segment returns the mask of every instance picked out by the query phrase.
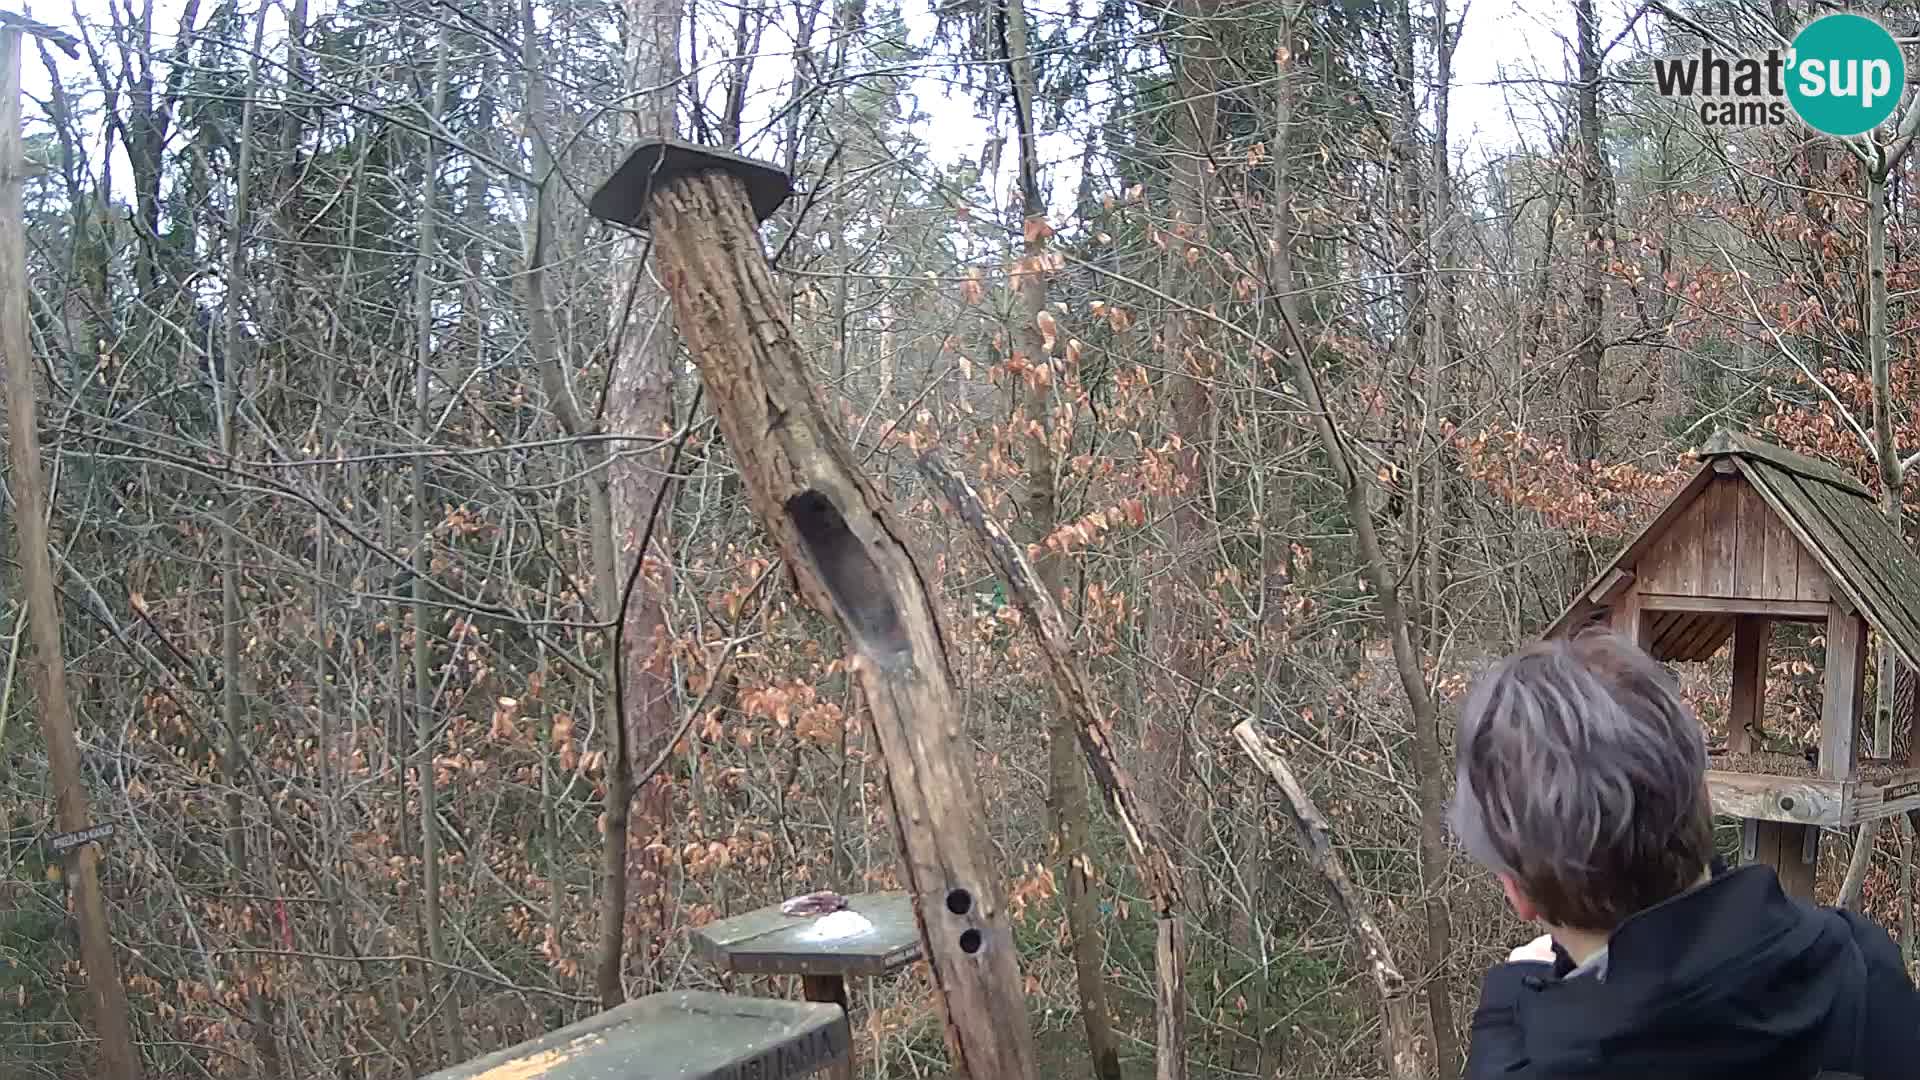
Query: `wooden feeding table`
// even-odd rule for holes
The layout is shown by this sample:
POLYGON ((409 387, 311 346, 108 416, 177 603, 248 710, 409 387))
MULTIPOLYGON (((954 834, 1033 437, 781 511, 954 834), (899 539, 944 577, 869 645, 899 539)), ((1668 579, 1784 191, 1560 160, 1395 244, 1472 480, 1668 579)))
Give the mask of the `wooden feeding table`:
POLYGON ((1707 781, 1716 812, 1743 819, 1743 859, 1773 864, 1787 892, 1811 899, 1820 829, 1849 827, 1920 807, 1920 732, 1909 733, 1907 762, 1861 761, 1857 752, 1868 628, 1875 630, 1909 669, 1920 659, 1920 562, 1881 515, 1869 489, 1830 465, 1723 430, 1700 450, 1701 465, 1658 515, 1562 614, 1546 636, 1567 634, 1604 622, 1664 661, 1706 661, 1732 639, 1733 667, 1728 746, 1710 759, 1707 781), (1823 627, 1827 646, 1818 744, 1800 754, 1775 752, 1764 729, 1768 640, 1774 623, 1813 623, 1823 627))
MULTIPOLYGON (((846 978, 885 976, 921 958, 920 937, 911 896, 903 891, 846 896, 844 911, 858 918, 844 919, 841 912, 799 916, 788 915, 779 903, 706 925, 694 932, 696 952, 717 970, 731 974, 801 975, 804 997, 811 1002, 832 1003, 844 1011, 848 1005, 846 978), (841 930, 835 923, 851 925, 851 930, 841 930)), ((851 1053, 834 1075, 851 1077, 853 1069, 851 1053)))
POLYGON ((1852 777, 1844 780, 1826 779, 1803 757, 1777 753, 1753 752, 1741 754, 1717 754, 1710 756, 1708 777, 1717 812, 1746 819, 1791 823, 1828 828, 1850 828, 1871 820, 1885 818, 1920 808, 1920 770, 1873 762, 1857 763, 1852 777))
POLYGON ((850 1059, 850 1030, 843 1011, 824 1004, 753 998, 699 991, 673 991, 646 996, 515 1046, 430 1075, 425 1080, 733 1080, 748 1077, 772 1080, 810 1076, 850 1059))

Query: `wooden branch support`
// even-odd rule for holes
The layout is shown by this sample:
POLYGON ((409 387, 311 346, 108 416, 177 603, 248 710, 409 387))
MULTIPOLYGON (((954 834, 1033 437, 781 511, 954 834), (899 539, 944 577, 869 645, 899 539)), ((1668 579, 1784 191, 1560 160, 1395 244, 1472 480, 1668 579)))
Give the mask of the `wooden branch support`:
POLYGON ((1061 700, 1071 713, 1079 741, 1093 775, 1123 831, 1137 871, 1154 908, 1156 920, 1156 1080, 1179 1080, 1187 1075, 1184 1053, 1184 928, 1180 914, 1182 899, 1178 876, 1166 851, 1157 812, 1140 798, 1113 749, 1108 721, 1097 709, 1085 674, 1072 654, 1063 619, 1054 598, 1048 595, 1021 546, 985 510, 982 501, 967 481, 934 452, 922 456, 920 466, 978 538, 1037 641, 1061 700))
POLYGON ((1251 721, 1243 721, 1231 732, 1248 756, 1280 787, 1311 866, 1322 876, 1337 906, 1348 921, 1366 959, 1381 1000, 1383 1027, 1383 1054, 1392 1080, 1422 1080, 1429 1075, 1414 990, 1403 976, 1365 897, 1356 889, 1333 845, 1330 827, 1293 772, 1281 748, 1255 730, 1251 721))
POLYGON ((656 266, 674 304, 677 328, 691 351, 725 440, 739 468, 756 517, 771 536, 803 599, 838 623, 855 651, 853 669, 861 682, 886 768, 893 817, 932 979, 945 1010, 947 1041, 956 1069, 976 1078, 1035 1080, 1034 1049, 1003 888, 991 856, 972 755, 964 736, 936 603, 895 512, 856 464, 845 434, 823 404, 771 277, 757 225, 787 196, 787 177, 771 166, 673 140, 653 140, 637 147, 619 173, 594 195, 589 207, 601 218, 652 228, 656 266))

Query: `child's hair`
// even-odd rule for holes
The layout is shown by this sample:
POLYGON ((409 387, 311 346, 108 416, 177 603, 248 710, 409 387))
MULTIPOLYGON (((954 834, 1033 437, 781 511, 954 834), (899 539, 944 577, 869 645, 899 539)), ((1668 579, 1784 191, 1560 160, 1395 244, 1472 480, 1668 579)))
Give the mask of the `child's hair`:
POLYGON ((1549 924, 1574 929, 1609 932, 1630 916, 1694 886, 1712 858, 1712 819, 1705 779, 1706 754, 1701 724, 1679 695, 1676 679, 1664 666, 1623 638, 1600 630, 1576 638, 1538 642, 1503 660, 1478 680, 1460 711, 1456 744, 1457 793, 1451 811, 1452 827, 1470 855, 1493 870, 1511 876, 1549 924))

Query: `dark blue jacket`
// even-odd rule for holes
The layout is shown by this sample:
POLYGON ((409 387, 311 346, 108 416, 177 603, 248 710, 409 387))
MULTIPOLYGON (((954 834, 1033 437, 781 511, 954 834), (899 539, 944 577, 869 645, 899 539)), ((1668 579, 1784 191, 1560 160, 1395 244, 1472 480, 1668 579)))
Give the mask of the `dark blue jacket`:
POLYGON ((1785 895, 1771 867, 1752 865, 1716 875, 1707 885, 1635 915, 1611 934, 1604 976, 1567 977, 1573 965, 1558 949, 1559 963, 1506 963, 1490 969, 1474 1019, 1467 1080, 1558 1080, 1577 1077, 1652 1080, 1810 1080, 1822 1076, 1883 1080, 1920 1079, 1920 1002, 1898 949, 1884 931, 1851 911, 1820 908, 1785 895))

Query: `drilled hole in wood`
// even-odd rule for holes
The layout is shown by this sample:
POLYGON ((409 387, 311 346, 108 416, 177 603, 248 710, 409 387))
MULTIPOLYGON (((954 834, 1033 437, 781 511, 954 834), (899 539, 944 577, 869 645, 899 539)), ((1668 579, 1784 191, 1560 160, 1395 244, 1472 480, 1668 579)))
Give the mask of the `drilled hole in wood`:
POLYGON ((948 893, 946 899, 946 906, 953 915, 965 915, 972 909, 972 898, 968 890, 961 888, 955 888, 948 893))
POLYGON ((861 541, 849 528, 839 508, 824 494, 811 488, 788 498, 784 507, 828 592, 852 633, 872 651, 880 653, 905 653, 911 648, 889 584, 861 541))
POLYGON ((1795 806, 1795 799, 1790 796, 1783 796, 1780 800, 1780 806, 1783 811, 1791 812, 1795 806))
POLYGON ((959 943, 963 952, 970 955, 975 954, 980 950, 983 944, 983 938, 980 930, 970 928, 961 933, 959 943))

